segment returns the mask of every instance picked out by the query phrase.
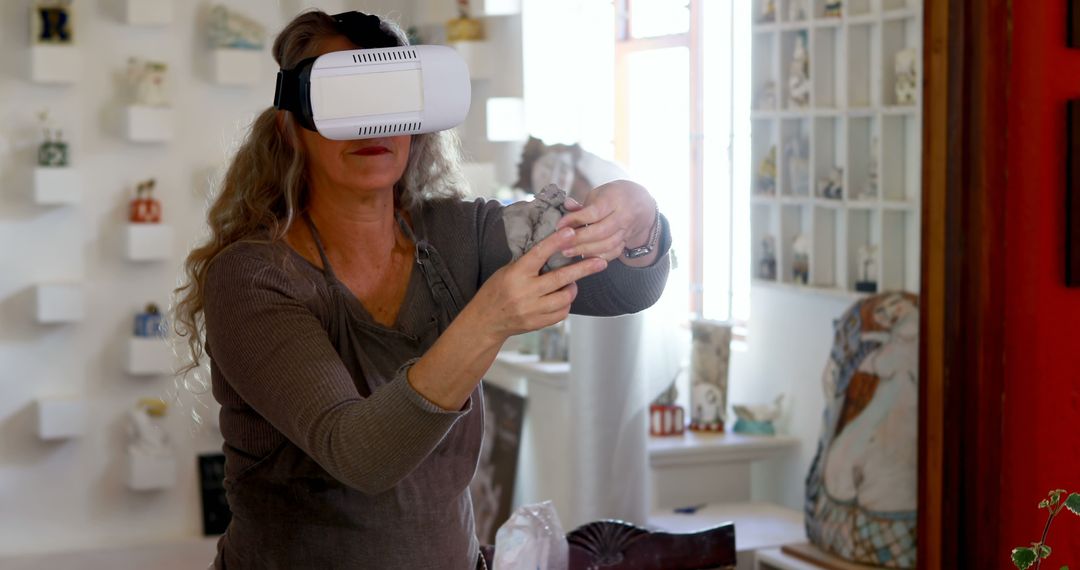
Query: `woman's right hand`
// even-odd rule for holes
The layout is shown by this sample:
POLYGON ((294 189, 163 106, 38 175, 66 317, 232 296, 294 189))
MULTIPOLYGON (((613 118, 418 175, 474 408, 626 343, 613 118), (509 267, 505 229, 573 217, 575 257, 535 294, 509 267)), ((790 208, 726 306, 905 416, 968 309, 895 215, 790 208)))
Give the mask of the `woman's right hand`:
POLYGON ((510 336, 540 329, 560 322, 568 316, 571 304, 577 295, 577 280, 602 271, 607 267, 607 262, 600 258, 588 258, 541 275, 540 271, 550 257, 572 245, 575 233, 572 228, 564 228, 541 241, 517 260, 498 270, 485 282, 464 311, 478 328, 480 333, 500 345, 510 336))

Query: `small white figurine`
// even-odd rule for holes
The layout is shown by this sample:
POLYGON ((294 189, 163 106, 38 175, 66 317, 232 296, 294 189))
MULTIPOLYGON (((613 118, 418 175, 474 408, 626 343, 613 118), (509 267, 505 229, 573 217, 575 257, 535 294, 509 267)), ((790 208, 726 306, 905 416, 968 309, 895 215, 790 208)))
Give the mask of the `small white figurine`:
POLYGON ((871 142, 869 171, 866 183, 859 198, 867 200, 872 200, 877 197, 879 188, 879 177, 880 163, 878 154, 879 142, 875 136, 871 142))
POLYGON ((809 196, 810 177, 809 170, 809 140, 802 137, 792 137, 785 142, 785 151, 792 194, 799 196, 809 196))
POLYGON ((807 239, 801 233, 794 238, 792 246, 793 255, 792 266, 793 282, 800 284, 808 284, 809 278, 809 245, 807 239))
POLYGON ((132 454, 157 455, 169 454, 170 450, 167 434, 157 425, 153 422, 152 418, 164 416, 167 406, 165 402, 159 399, 149 398, 139 399, 138 405, 128 413, 129 423, 127 428, 129 440, 128 451, 132 454))
POLYGON ((771 235, 767 235, 762 239, 761 246, 762 250, 761 259, 759 263, 758 278, 763 280, 772 281, 776 280, 777 263, 775 249, 775 238, 771 235))
POLYGON ((792 59, 789 68, 788 88, 790 105, 799 108, 804 108, 810 105, 811 87, 810 64, 807 49, 807 38, 805 33, 799 33, 796 37, 792 59))
POLYGON ((760 110, 774 110, 777 106, 777 87, 776 82, 770 79, 765 82, 755 96, 754 108, 760 110))
POLYGON ((843 169, 834 167, 828 176, 818 181, 817 188, 818 197, 834 200, 841 200, 843 197, 843 169))
POLYGON ((691 321, 692 344, 691 353, 690 429, 696 431, 723 431, 726 417, 731 334, 731 326, 724 323, 702 320, 691 321))
POLYGON ((916 104, 919 88, 918 55, 918 50, 911 48, 898 52, 895 57, 895 81, 896 101, 897 105, 907 106, 916 104))
POLYGON ((807 11, 806 0, 789 0, 788 9, 787 20, 791 22, 805 20, 807 17, 807 11))
POLYGON ((859 273, 859 278, 856 284, 856 290, 860 292, 871 293, 877 293, 877 287, 876 277, 877 269, 877 256, 878 248, 876 245, 866 244, 858 248, 856 257, 859 273))
POLYGON ((133 57, 128 60, 127 80, 132 92, 132 102, 136 105, 159 107, 168 107, 170 103, 166 89, 167 64, 161 62, 142 60, 133 57))
POLYGON ((208 36, 212 48, 239 49, 248 49, 259 50, 264 46, 266 33, 265 27, 258 22, 246 16, 228 9, 224 6, 219 4, 212 7, 209 14, 208 25, 208 36))

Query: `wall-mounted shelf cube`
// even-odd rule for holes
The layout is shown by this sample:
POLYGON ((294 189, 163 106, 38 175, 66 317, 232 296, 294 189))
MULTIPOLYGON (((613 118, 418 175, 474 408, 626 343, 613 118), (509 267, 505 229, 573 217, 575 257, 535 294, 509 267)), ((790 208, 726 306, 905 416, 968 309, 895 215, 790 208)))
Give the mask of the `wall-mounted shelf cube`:
POLYGON ((81 73, 81 54, 74 45, 33 45, 31 49, 30 76, 32 81, 39 83, 56 84, 69 84, 77 81, 81 73))
POLYGON ((143 224, 131 223, 126 226, 126 245, 125 249, 126 257, 129 261, 142 262, 167 260, 171 258, 173 249, 173 230, 171 226, 163 224, 143 224))
POLYGON ((34 171, 34 203, 41 205, 71 205, 80 203, 82 199, 82 180, 77 169, 70 167, 36 167, 34 171))
POLYGON ((46 324, 58 324, 80 322, 84 317, 84 293, 80 284, 41 284, 36 287, 36 318, 39 323, 46 324))
POLYGON ((267 56, 260 50, 222 48, 218 48, 211 51, 211 72, 213 81, 219 85, 240 86, 248 86, 257 84, 261 76, 263 60, 267 56))
POLYGON ((43 440, 50 441, 75 438, 84 434, 87 415, 86 404, 84 400, 76 398, 41 398, 35 401, 37 436, 43 440))
POLYGON ((173 373, 173 366, 174 356, 171 348, 163 338, 155 337, 130 337, 128 341, 126 368, 127 373, 134 376, 158 376, 169 375, 173 373))
POLYGON ((448 44, 455 49, 466 63, 472 80, 485 80, 491 78, 491 53, 493 49, 491 42, 483 41, 463 41, 448 44))
POLYGON ((152 26, 158 26, 170 24, 173 19, 173 11, 172 0, 123 0, 123 21, 129 25, 152 26))
POLYGON ((153 454, 134 452, 128 450, 127 457, 126 482, 129 489, 136 491, 152 491, 172 488, 176 484, 177 471, 176 458, 170 454, 153 454))
POLYGON ((123 128, 124 136, 129 140, 135 142, 167 142, 173 138, 174 128, 174 118, 172 109, 167 107, 158 107, 131 105, 124 108, 123 115, 123 128))

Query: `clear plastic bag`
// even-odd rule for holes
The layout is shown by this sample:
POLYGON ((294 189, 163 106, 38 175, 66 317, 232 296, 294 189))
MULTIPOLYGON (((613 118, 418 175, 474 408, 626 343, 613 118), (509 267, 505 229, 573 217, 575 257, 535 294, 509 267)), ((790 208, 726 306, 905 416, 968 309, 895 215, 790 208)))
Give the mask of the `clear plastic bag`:
POLYGON ((568 544, 562 527, 554 507, 549 500, 541 503, 519 507, 497 531, 493 566, 493 570, 566 570, 568 566, 568 544))

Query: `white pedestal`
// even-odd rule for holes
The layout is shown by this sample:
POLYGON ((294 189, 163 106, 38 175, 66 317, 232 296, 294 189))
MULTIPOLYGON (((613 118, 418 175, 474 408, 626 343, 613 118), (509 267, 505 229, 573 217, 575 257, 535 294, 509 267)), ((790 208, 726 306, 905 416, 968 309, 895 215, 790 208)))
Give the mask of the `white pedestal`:
POLYGON ((87 415, 85 401, 77 398, 41 398, 36 401, 37 419, 37 434, 41 440, 58 440, 78 437, 84 434, 87 415))
POLYGON ((169 375, 173 373, 173 366, 174 356, 170 346, 165 339, 158 337, 130 337, 128 343, 128 349, 126 369, 129 374, 136 376, 158 376, 169 375))
POLYGON ((129 452, 127 454, 127 464, 126 481, 129 488, 136 491, 146 491, 166 489, 173 487, 176 481, 176 461, 174 456, 170 454, 160 455, 129 452))
POLYGON ((35 45, 31 47, 31 55, 30 74, 32 82, 47 83, 65 84, 77 82, 81 72, 81 54, 74 45, 35 45))
POLYGON ((77 169, 69 167, 36 167, 34 171, 34 200, 37 205, 71 205, 80 203, 82 198, 81 178, 77 169))
POLYGON ((131 25, 165 25, 171 23, 173 19, 173 9, 171 0, 124 0, 123 13, 124 22, 131 25))
POLYGON ((464 41, 462 42, 454 42, 449 45, 459 52, 466 63, 472 80, 485 80, 491 78, 491 57, 492 43, 485 41, 464 41))
POLYGON ((261 76, 263 61, 267 56, 262 50, 240 49, 219 48, 212 50, 211 60, 213 82, 222 85, 245 86, 257 84, 261 76))
POLYGON ((155 107, 132 105, 124 108, 124 133, 127 139, 134 142, 164 142, 172 139, 174 130, 172 109, 167 107, 155 107))
POLYGON ((46 324, 71 323, 81 321, 84 317, 84 295, 81 286, 76 284, 44 284, 36 286, 36 318, 39 323, 46 324))
POLYGON ((126 256, 128 260, 138 262, 157 261, 171 259, 173 247, 173 229, 170 225, 148 223, 140 224, 133 223, 126 226, 126 256))

